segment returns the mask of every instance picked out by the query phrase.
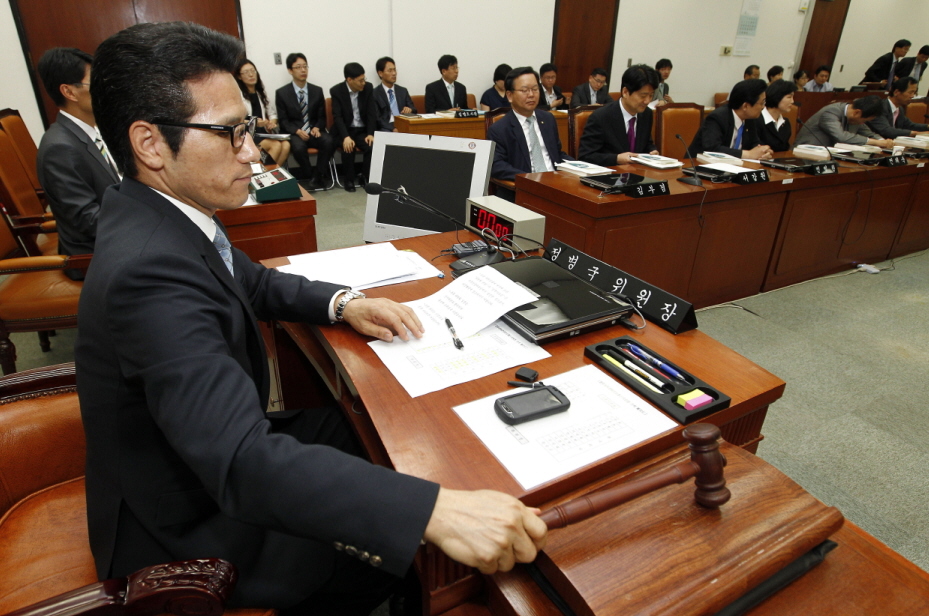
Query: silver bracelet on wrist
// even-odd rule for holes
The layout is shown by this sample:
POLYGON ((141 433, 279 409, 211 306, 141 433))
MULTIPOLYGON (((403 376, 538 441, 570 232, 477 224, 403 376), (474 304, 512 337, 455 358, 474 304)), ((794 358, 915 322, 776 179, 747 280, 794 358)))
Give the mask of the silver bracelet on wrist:
POLYGON ((335 311, 335 319, 338 323, 344 321, 344 311, 346 306, 352 299, 365 298, 367 296, 363 293, 349 289, 343 293, 338 302, 335 311))

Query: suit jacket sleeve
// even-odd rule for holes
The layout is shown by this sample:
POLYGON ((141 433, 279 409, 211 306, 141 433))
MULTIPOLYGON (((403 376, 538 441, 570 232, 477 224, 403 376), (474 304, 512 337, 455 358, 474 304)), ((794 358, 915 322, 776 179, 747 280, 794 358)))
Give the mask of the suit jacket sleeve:
POLYGON ((648 153, 659 150, 654 142, 652 136, 652 126, 655 118, 654 112, 650 109, 645 109, 647 110, 638 116, 641 117, 647 117, 647 123, 643 123, 645 131, 644 133, 647 137, 646 143, 642 151, 644 153, 648 153))
POLYGON ((507 135, 509 124, 501 120, 493 124, 487 134, 487 138, 495 143, 494 158, 491 175, 494 179, 513 181, 517 174, 528 173, 527 169, 519 169, 511 163, 517 152, 518 144, 507 135))
POLYGON ((400 101, 399 108, 402 112, 403 107, 409 107, 412 113, 415 114, 419 113, 407 89, 403 88, 402 90, 398 89, 399 92, 402 92, 402 101, 400 101))
MULTIPOLYGON (((702 149, 690 152, 694 156, 704 151, 721 152, 737 158, 742 158, 742 150, 729 147, 732 139, 732 131, 734 126, 724 121, 722 115, 713 111, 705 120, 700 130, 702 138, 702 149)), ((724 107, 726 113, 732 114, 728 107, 724 107)), ((743 142, 745 138, 745 134, 743 131, 743 142)))
POLYGON ((313 127, 317 128, 321 131, 326 131, 328 122, 323 91, 320 87, 308 83, 309 115, 310 121, 313 127))
MULTIPOLYGON (((371 103, 375 110, 376 120, 376 129, 382 131, 394 131, 393 118, 386 95, 382 87, 378 86, 373 91, 371 103)), ((400 104, 398 99, 398 107, 403 108, 400 104)))
POLYGON ((892 51, 877 58, 871 66, 867 70, 863 82, 878 82, 887 80, 892 62, 892 51))
POLYGON ((578 155, 579 160, 602 166, 615 166, 617 162, 617 155, 622 152, 611 151, 609 147, 610 135, 613 128, 609 124, 606 114, 602 113, 599 110, 590 115, 586 124, 579 144, 578 155))
POLYGON ((374 132, 378 130, 377 123, 377 112, 374 100, 374 90, 372 84, 368 83, 359 95, 359 105, 362 105, 361 112, 362 121, 364 122, 366 133, 373 136, 374 132))
POLYGON ((300 130, 302 126, 302 118, 298 118, 298 110, 291 106, 285 98, 286 96, 284 88, 289 87, 289 85, 276 91, 275 99, 279 122, 282 132, 289 134, 295 134, 297 130, 300 130))
POLYGON ((576 86, 573 90, 570 106, 572 108, 582 106, 590 103, 587 92, 587 83, 576 86))
POLYGON ((841 115, 844 111, 844 104, 836 110, 825 109, 820 119, 819 124, 820 129, 827 134, 833 145, 839 143, 846 143, 856 145, 866 145, 868 138, 874 134, 864 125, 850 125, 850 130, 846 131, 842 124, 841 115))
POLYGON ((455 84, 455 100, 453 106, 458 107, 462 109, 468 109, 467 91, 466 87, 462 84, 456 81, 455 84))
POLYGON ((444 108, 444 104, 438 99, 437 87, 437 82, 434 82, 427 85, 425 91, 425 114, 435 113, 439 108, 444 108))
POLYGON ((350 125, 353 114, 349 97, 344 82, 335 85, 330 90, 333 120, 333 138, 337 140, 344 139, 348 134, 347 126, 350 125))

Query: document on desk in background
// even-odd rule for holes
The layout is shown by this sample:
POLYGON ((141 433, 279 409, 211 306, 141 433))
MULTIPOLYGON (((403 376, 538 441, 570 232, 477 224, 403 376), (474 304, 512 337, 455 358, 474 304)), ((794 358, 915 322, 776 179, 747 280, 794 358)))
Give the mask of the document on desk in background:
POLYGON ((512 390, 498 393, 453 409, 524 489, 530 489, 638 444, 679 425, 615 379, 593 365, 588 365, 544 380, 545 384, 556 386, 572 403, 567 411, 517 425, 507 425, 498 418, 493 408, 495 399, 517 392, 512 390))
POLYGON ((296 255, 288 257, 290 264, 278 267, 279 271, 303 276, 311 280, 323 281, 346 285, 358 290, 439 276, 441 272, 416 253, 405 251, 398 251, 393 244, 385 242, 334 250, 296 255))
POLYGON ((526 340, 497 319, 508 311, 535 300, 537 295, 491 268, 484 267, 461 276, 431 296, 407 303, 417 314, 426 330, 423 337, 405 342, 398 338, 389 343, 375 341, 368 343, 412 398, 504 370, 516 366, 546 358, 550 355, 540 347, 526 340), (457 348, 445 322, 446 318, 451 322, 463 344, 463 349, 457 348))

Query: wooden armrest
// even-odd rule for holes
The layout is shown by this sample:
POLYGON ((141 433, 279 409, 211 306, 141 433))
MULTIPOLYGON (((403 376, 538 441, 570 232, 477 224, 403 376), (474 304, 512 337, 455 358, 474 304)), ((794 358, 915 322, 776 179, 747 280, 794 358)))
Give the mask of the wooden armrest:
POLYGON ((53 220, 49 221, 41 222, 31 222, 27 224, 15 224, 11 227, 11 231, 18 236, 35 236, 41 234, 57 233, 57 222, 53 220))
POLYGON ((232 594, 237 578, 237 571, 231 563, 220 559, 210 558, 184 561, 144 568, 125 578, 116 578, 88 585, 7 614, 7 616, 51 616, 65 614, 72 616, 104 616, 118 614, 129 616, 147 616, 167 613, 185 616, 192 614, 199 616, 222 616, 227 598, 232 594))
POLYGON ((505 180, 495 178, 491 178, 491 182, 499 186, 507 188, 511 190, 515 191, 515 181, 505 180))
POLYGON ((53 220, 55 218, 48 213, 44 215, 15 215, 9 217, 14 224, 40 224, 49 220, 53 220))
POLYGON ((36 271, 46 271, 58 269, 76 269, 87 270, 92 258, 91 254, 69 256, 65 255, 51 255, 26 257, 0 260, 0 275, 31 272, 36 271))

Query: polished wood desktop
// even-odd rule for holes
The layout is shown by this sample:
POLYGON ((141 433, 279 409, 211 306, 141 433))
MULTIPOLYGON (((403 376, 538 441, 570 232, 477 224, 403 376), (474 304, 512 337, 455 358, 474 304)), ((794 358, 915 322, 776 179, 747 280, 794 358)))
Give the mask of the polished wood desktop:
MULTIPOLYGON (((682 172, 657 170, 639 165, 623 165, 615 169, 668 181, 670 195, 637 199, 607 194, 581 184, 577 176, 564 172, 535 173, 516 176, 516 203, 546 216, 546 241, 553 237, 685 299, 699 307, 737 299, 852 267, 857 263, 875 262, 929 247, 929 172, 921 162, 890 168, 841 163, 838 175, 812 176, 769 169, 769 182, 744 185, 704 182, 705 189, 676 182, 682 172)), ((761 168, 759 164, 745 163, 745 168, 761 168)))
POLYGON ((315 217, 317 210, 316 202, 313 196, 301 187, 301 199, 278 201, 245 206, 230 210, 217 210, 217 216, 225 226, 232 244, 246 253, 254 261, 317 251, 317 243, 315 217))
MULTIPOLYGON (((395 119, 395 126, 398 132, 477 139, 486 139, 484 120, 483 116, 475 118, 407 118, 398 115, 395 119)), ((552 112, 555 117, 562 146, 565 151, 567 150, 568 136, 567 112, 561 111, 552 112)))

